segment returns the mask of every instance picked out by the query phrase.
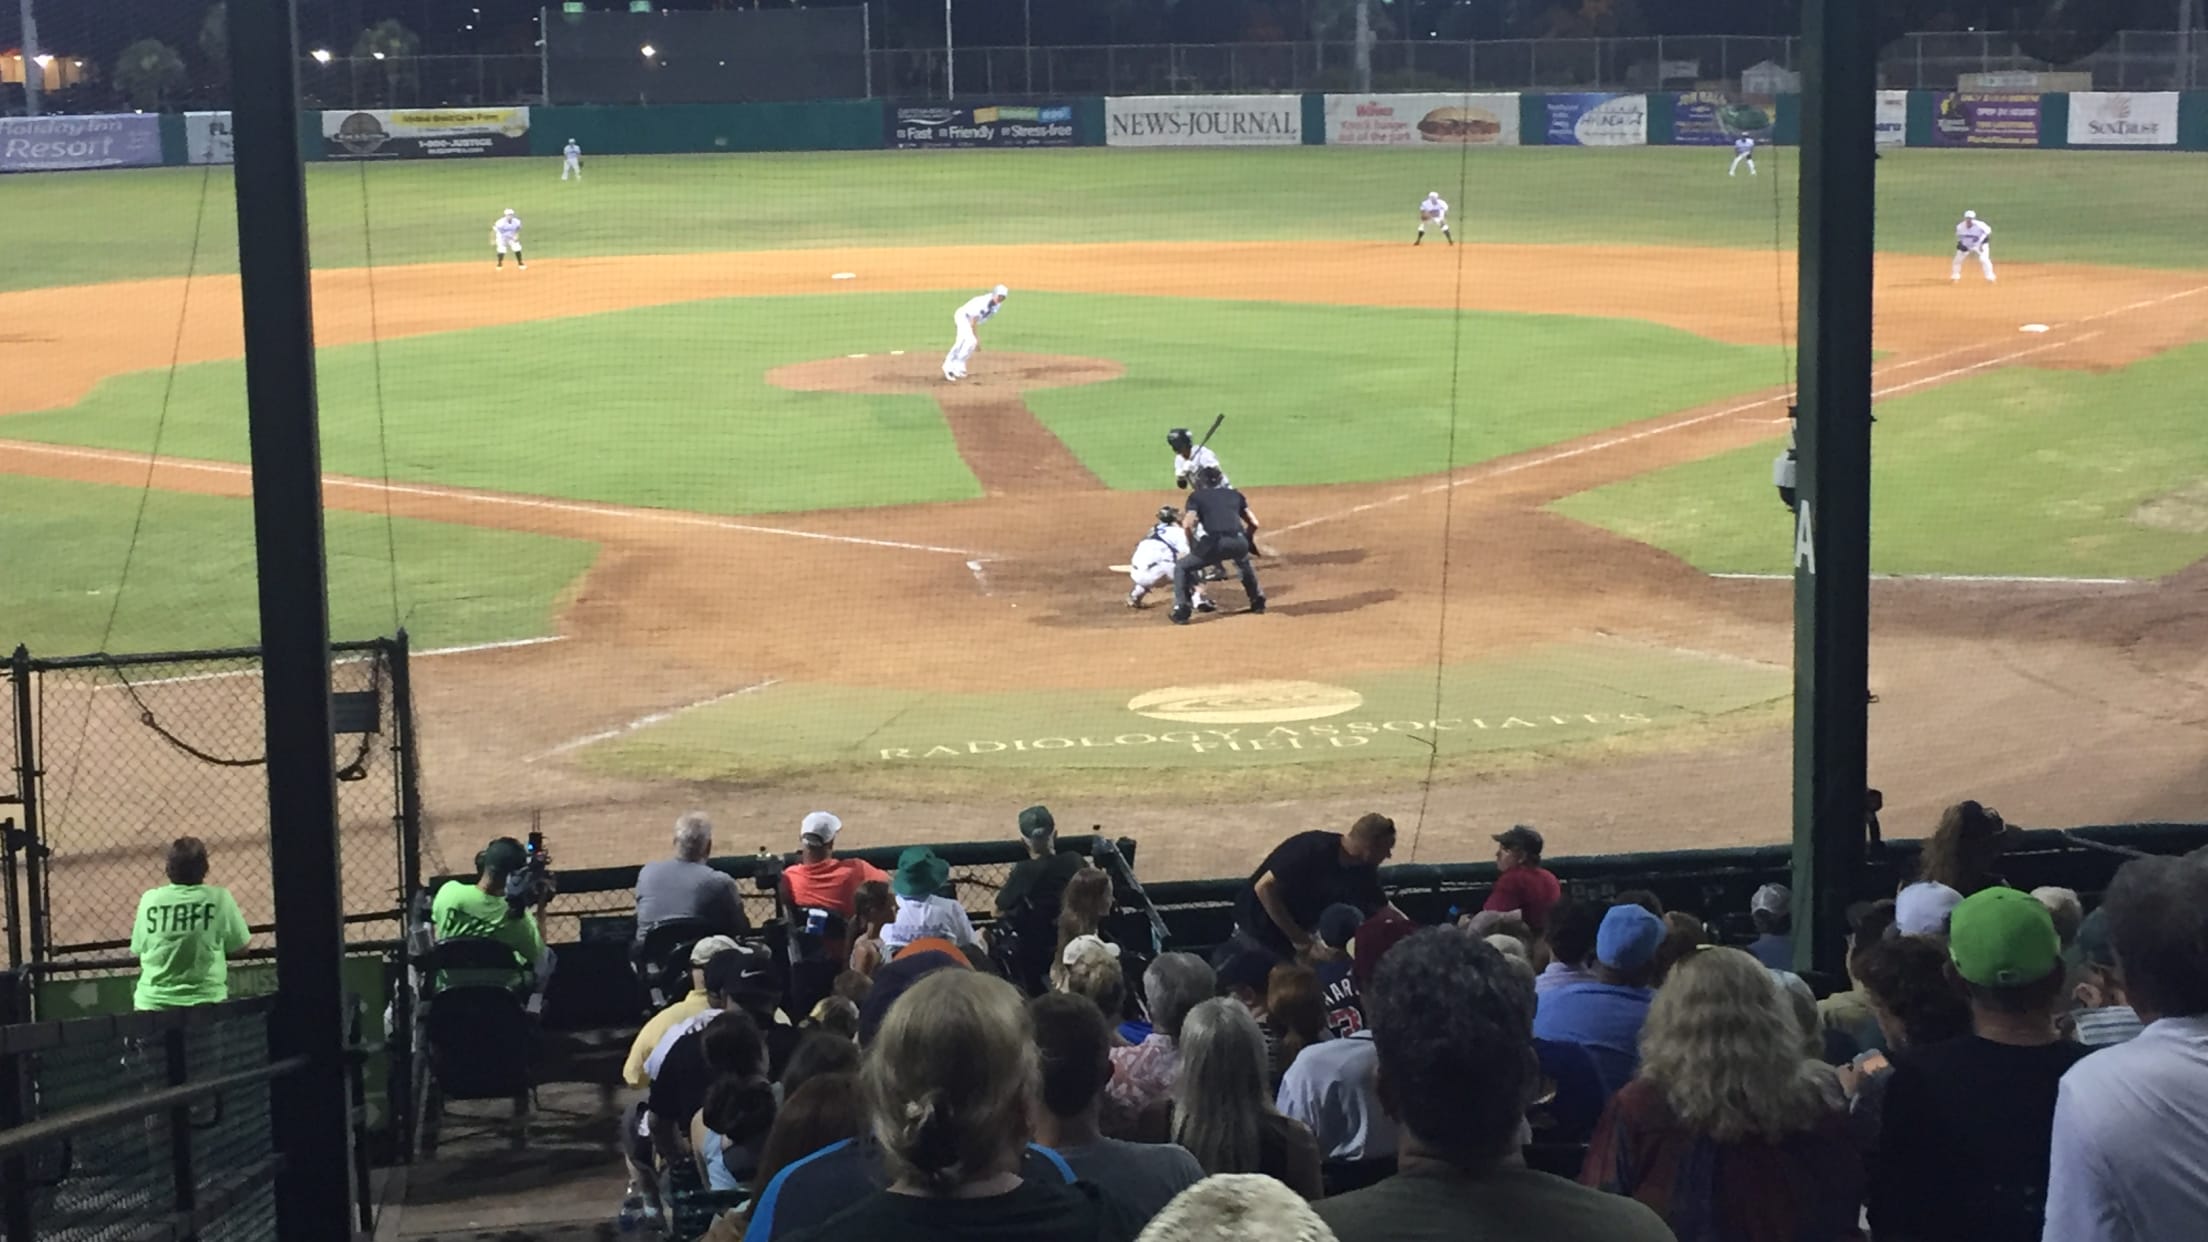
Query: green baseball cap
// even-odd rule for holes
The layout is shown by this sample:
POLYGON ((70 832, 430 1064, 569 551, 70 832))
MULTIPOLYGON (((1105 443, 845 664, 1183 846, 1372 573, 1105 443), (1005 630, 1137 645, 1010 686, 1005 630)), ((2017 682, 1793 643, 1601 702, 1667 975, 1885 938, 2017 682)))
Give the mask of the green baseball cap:
POLYGON ((1018 828, 1024 839, 1036 840, 1055 831, 1054 818, 1046 806, 1036 805, 1022 810, 1018 817, 1018 828))
POLYGON ((2006 887, 1992 887, 1968 897, 1955 907, 1950 920, 1950 955, 1958 974, 1970 983, 1988 987, 2013 987, 2040 981, 2060 966, 2061 946, 2050 913, 2043 904, 2026 892, 2006 887))

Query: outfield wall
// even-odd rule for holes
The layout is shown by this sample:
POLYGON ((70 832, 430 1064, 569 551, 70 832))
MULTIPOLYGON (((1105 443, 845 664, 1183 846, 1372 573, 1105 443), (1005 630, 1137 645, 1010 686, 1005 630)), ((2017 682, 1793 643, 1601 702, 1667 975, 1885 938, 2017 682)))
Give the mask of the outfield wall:
MULTIPOLYGON (((332 110, 302 113, 301 145, 309 161, 553 156, 571 138, 589 155, 1079 146, 1188 147, 1319 145, 1421 147, 1728 145, 1740 134, 1783 147, 1800 141, 1800 97, 1690 91, 1638 93, 1338 93, 1030 98, 922 105, 879 100, 701 105, 500 107, 472 109, 332 110)), ((1881 147, 2175 150, 2208 151, 2208 91, 2045 93, 1881 90, 1875 106, 1881 147)), ((0 118, 0 173, 228 163, 228 113, 0 118)))

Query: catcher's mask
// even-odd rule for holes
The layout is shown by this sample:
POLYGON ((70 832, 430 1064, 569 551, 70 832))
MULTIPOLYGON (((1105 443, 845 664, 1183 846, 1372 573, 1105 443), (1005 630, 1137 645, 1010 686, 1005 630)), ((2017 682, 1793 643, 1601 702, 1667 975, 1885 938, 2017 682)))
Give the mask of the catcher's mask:
POLYGON ((1155 517, 1159 523, 1168 524, 1176 523, 1180 516, 1179 511, 1171 505, 1160 506, 1155 517))

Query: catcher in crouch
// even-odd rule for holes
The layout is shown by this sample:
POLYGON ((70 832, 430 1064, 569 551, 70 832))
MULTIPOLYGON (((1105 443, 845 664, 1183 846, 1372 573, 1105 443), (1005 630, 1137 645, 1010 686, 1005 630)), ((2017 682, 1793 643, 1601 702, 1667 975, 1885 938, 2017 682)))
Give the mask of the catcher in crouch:
POLYGON ((1192 590, 1203 568, 1229 563, 1236 567, 1252 613, 1264 613, 1266 603, 1250 560, 1252 545, 1259 524, 1241 493, 1225 485, 1223 474, 1216 466, 1200 466, 1195 473, 1195 490, 1189 495, 1181 530, 1191 538, 1191 549, 1174 564, 1174 601, 1170 619, 1176 624, 1186 624, 1190 621, 1192 590))
MULTIPOLYGON (((1166 505, 1157 510, 1155 523, 1130 554, 1129 571, 1133 586, 1127 597, 1128 607, 1140 609, 1148 591, 1170 582, 1176 560, 1190 551, 1189 537, 1180 525, 1181 514, 1174 506, 1166 505)), ((1214 608, 1199 585, 1193 592, 1194 606, 1199 612, 1212 612, 1214 608)))

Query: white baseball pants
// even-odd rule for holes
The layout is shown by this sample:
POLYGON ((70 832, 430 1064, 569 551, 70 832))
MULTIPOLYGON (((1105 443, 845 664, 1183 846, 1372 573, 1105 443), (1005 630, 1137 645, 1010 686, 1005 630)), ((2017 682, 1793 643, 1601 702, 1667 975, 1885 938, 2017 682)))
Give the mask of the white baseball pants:
MULTIPOLYGON (((1990 242, 1979 245, 1975 252, 1982 270, 1985 280, 1992 282, 1996 280, 1993 264, 1990 253, 1990 242)), ((1958 249, 1954 256, 1951 266, 1951 281, 1959 279, 1965 258, 1972 252, 1958 249)))
POLYGON ((967 361, 978 348, 978 339, 973 322, 966 317, 953 315, 956 340, 944 359, 943 368, 946 373, 962 376, 966 369, 967 361))

